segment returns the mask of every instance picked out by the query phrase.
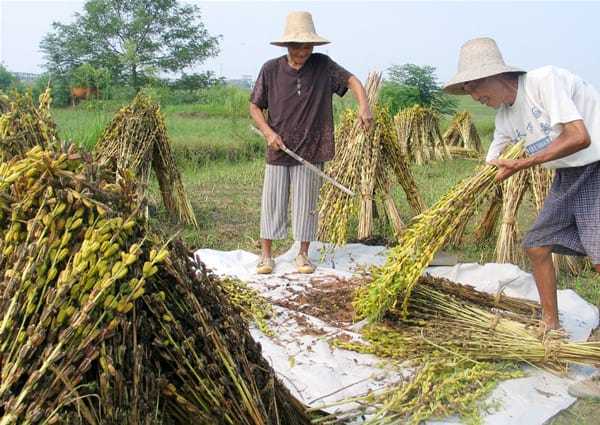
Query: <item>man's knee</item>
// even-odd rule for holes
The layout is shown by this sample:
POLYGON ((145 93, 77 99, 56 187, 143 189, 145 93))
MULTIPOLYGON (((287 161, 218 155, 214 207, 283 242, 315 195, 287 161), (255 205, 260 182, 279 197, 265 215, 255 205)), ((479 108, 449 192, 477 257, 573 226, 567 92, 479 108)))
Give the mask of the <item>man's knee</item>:
POLYGON ((546 260, 551 257, 551 247, 547 246, 542 246, 540 247, 530 247, 525 249, 527 255, 531 262, 534 263, 540 262, 546 260))
POLYGON ((596 271, 596 272, 600 273, 600 264, 594 264, 594 268, 596 271))

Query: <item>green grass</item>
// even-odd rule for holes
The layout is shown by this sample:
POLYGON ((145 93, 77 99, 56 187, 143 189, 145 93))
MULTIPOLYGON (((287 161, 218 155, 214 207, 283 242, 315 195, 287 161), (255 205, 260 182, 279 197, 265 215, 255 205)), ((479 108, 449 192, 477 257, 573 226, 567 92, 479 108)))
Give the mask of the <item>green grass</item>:
MULTIPOLYGON (((247 114, 248 104, 247 99, 243 105, 245 109, 232 112, 232 105, 207 105, 203 104, 189 105, 166 106, 161 109, 164 114, 175 157, 179 164, 189 163, 202 165, 212 161, 221 159, 236 162, 255 159, 265 154, 265 141, 250 130, 251 121, 247 114)), ((103 102, 97 101, 88 103, 84 102, 75 107, 57 108, 52 110, 61 138, 74 141, 89 150, 93 149, 101 134, 121 105, 119 102, 103 102)))
POLYGON ((64 140, 68 140, 77 143, 90 150, 94 147, 103 130, 113 117, 115 111, 110 110, 108 111, 97 109, 92 110, 81 107, 75 108, 56 108, 52 110, 52 114, 57 124, 60 138, 64 140))

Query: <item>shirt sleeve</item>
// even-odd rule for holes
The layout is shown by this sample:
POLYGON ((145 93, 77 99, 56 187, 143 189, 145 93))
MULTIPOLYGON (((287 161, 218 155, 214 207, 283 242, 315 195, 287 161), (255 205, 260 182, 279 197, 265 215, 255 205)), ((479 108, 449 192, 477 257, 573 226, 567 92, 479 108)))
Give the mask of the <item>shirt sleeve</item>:
POLYGON ((542 106, 548 113, 550 121, 550 126, 567 123, 573 121, 582 119, 581 113, 578 110, 573 100, 573 91, 571 85, 568 80, 569 75, 559 75, 556 71, 552 71, 547 74, 538 82, 539 86, 539 94, 542 106))
POLYGON ((250 102, 262 109, 268 109, 268 86, 267 82, 265 66, 263 66, 258 76, 256 81, 252 92, 250 98, 250 102))
POLYGON ((332 92, 337 94, 341 97, 344 96, 348 89, 348 80, 353 74, 348 71, 330 58, 328 58, 328 72, 330 79, 332 92))
POLYGON ((498 158, 506 148, 509 144, 513 143, 513 140, 509 133, 503 124, 503 119, 497 114, 495 121, 495 128, 492 141, 488 150, 486 157, 486 162, 490 163, 489 162, 498 158))

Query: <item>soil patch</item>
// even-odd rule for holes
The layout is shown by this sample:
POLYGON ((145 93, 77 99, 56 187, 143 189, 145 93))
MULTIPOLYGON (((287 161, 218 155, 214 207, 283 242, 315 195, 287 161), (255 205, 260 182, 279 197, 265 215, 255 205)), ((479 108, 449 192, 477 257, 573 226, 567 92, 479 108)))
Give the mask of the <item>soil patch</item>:
POLYGON ((336 327, 345 327, 350 325, 354 322, 355 316, 355 312, 352 303, 356 290, 360 284, 359 279, 345 279, 332 275, 315 277, 310 280, 310 287, 304 291, 294 291, 293 295, 289 298, 284 300, 277 300, 273 302, 276 305, 295 311, 310 315, 336 327))
POLYGON ((203 111, 183 111, 179 112, 174 113, 180 117, 187 118, 209 118, 210 116, 211 115, 207 112, 203 111))

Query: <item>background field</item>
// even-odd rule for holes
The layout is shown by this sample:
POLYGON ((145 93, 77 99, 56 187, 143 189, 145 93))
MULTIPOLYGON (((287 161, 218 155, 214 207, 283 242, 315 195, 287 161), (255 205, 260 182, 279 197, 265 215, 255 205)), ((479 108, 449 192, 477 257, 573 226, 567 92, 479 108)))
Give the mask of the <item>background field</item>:
MULTIPOLYGON (((243 249, 259 253, 259 227, 260 201, 264 164, 264 141, 249 129, 250 121, 247 112, 248 93, 241 90, 230 91, 210 93, 205 102, 192 105, 165 105, 161 108, 165 115, 174 153, 199 224, 198 229, 173 223, 164 211, 156 182, 151 185, 151 220, 169 236, 177 233, 191 246, 224 250, 243 249)), ((80 103, 76 108, 55 109, 53 113, 62 137, 92 149, 104 128, 121 105, 117 102, 95 102, 80 103)), ((471 175, 479 163, 475 161, 458 159, 421 166, 412 166, 418 187, 429 206, 460 180, 471 175)), ((559 283, 561 288, 571 288, 595 305, 600 305, 600 283, 595 275, 589 270, 577 277, 562 275, 559 283)), ((486 148, 492 139, 494 111, 465 97, 459 97, 459 110, 471 111, 486 148)), ((597 418, 600 413, 600 402, 580 402, 551 421, 553 425, 598 423, 597 418)), ((494 241, 475 244, 471 238, 472 224, 467 232, 464 245, 451 251, 462 261, 493 262, 494 241)), ((526 199, 521 210, 520 222, 524 231, 534 218, 531 201, 526 199)), ((401 190, 397 189, 394 194, 404 221, 410 220, 410 211, 401 190)), ((336 100, 335 109, 336 116, 343 108, 354 105, 350 95, 343 100, 336 100)), ((286 250, 293 240, 289 239, 273 244, 277 254, 286 250)), ((387 223, 379 223, 377 232, 382 235, 390 234, 387 223)), ((448 118, 442 120, 442 130, 448 125, 448 118)))

